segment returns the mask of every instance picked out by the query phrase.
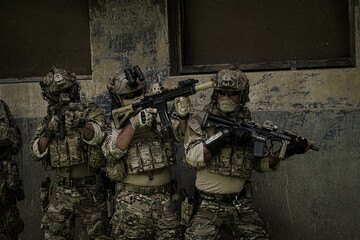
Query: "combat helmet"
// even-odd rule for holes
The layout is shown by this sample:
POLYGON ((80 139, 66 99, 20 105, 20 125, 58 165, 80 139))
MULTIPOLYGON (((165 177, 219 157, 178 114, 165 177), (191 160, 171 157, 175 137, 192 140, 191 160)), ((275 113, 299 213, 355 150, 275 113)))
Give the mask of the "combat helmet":
POLYGON ((76 101, 80 99, 79 93, 80 87, 76 80, 76 74, 63 69, 60 69, 55 66, 53 66, 49 72, 40 83, 43 98, 51 104, 56 104, 59 100, 59 95, 62 93, 69 93, 72 101, 76 101))
POLYGON ((225 69, 220 71, 213 76, 211 80, 215 82, 214 93, 219 90, 240 92, 241 94, 241 101, 240 99, 241 104, 244 104, 249 101, 249 80, 245 74, 242 71, 238 70, 236 65, 232 65, 227 69, 225 69))
POLYGON ((123 71, 125 72, 117 72, 114 77, 110 78, 107 88, 109 92, 112 102, 112 108, 118 108, 128 104, 124 102, 124 98, 130 100, 125 102, 130 102, 136 99, 142 95, 145 91, 145 85, 143 81, 145 80, 140 68, 137 65, 132 68, 128 68, 123 71))

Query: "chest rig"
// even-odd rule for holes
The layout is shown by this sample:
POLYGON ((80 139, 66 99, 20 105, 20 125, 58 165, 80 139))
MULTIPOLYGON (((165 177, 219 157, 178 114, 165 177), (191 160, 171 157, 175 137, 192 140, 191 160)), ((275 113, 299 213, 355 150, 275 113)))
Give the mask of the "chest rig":
POLYGON ((82 137, 79 131, 74 131, 72 132, 68 132, 64 140, 60 140, 58 132, 55 136, 51 141, 49 145, 50 164, 52 168, 67 167, 87 162, 88 158, 87 154, 88 150, 87 145, 82 141, 82 137))
MULTIPOLYGON (((237 177, 244 178, 250 178, 254 167, 256 163, 254 163, 258 160, 254 158, 253 153, 253 147, 251 143, 247 145, 241 146, 235 146, 231 144, 226 145, 214 156, 210 160, 207 165, 208 172, 213 173, 220 175, 237 177)), ((235 113, 230 117, 241 122, 241 119, 247 118, 250 119, 251 117, 250 111, 246 108, 241 108, 235 113)), ((218 129, 211 127, 203 127, 202 130, 205 131, 207 138, 217 133, 218 129)), ((213 114, 218 115, 222 114, 218 108, 213 106, 204 109, 213 114)))
POLYGON ((144 127, 137 130, 125 156, 125 167, 127 174, 136 174, 141 173, 148 172, 150 180, 151 178, 151 173, 153 170, 165 168, 176 164, 174 150, 173 148, 174 144, 172 139, 167 142, 164 142, 159 132, 149 127, 144 127))
MULTIPOLYGON (((228 144, 224 146, 226 147, 221 148, 219 152, 214 156, 210 159, 207 165, 208 172, 213 173, 220 175, 237 177, 244 178, 250 178, 252 171, 254 162, 253 151, 253 147, 249 146, 235 146, 228 144)), ((216 128, 204 128, 208 136, 212 136, 216 132, 216 128)))

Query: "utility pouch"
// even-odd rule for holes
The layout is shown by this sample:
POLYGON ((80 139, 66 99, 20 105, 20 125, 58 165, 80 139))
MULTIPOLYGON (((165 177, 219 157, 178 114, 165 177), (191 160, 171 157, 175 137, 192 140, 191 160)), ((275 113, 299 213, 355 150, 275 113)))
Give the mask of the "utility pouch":
POLYGON ((193 198, 187 195, 184 196, 181 206, 181 224, 185 226, 190 226, 190 225, 192 221, 193 214, 194 212, 195 202, 193 198))
POLYGON ((49 205, 49 198, 50 192, 49 194, 50 184, 50 179, 48 176, 41 184, 40 190, 40 194, 41 210, 42 212, 46 212, 49 205))

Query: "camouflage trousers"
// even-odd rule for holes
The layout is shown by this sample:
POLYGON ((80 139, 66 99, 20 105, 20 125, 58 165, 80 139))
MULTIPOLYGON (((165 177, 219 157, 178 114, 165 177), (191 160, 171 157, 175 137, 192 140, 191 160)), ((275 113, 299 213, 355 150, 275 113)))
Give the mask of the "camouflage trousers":
POLYGON ((122 190, 117 193, 115 207, 115 212, 111 220, 112 228, 112 236, 113 240, 124 239, 182 239, 180 220, 180 218, 175 201, 171 197, 171 193, 147 194, 135 193, 131 191, 122 190))
POLYGON ((108 219, 106 213, 106 202, 104 190, 96 184, 84 184, 75 187, 56 185, 56 198, 58 202, 56 206, 51 202, 41 222, 41 228, 44 235, 44 239, 49 240, 70 240, 74 239, 75 229, 75 219, 77 219, 86 231, 90 240, 108 240, 108 219))
POLYGON ((20 217, 18 207, 14 204, 10 204, 4 209, 0 210, 0 240, 17 240, 18 238, 19 233, 23 231, 24 225, 24 223, 20 217))
POLYGON ((190 226, 185 230, 185 239, 202 240, 207 240, 220 239, 220 230, 222 229, 230 235, 231 235, 232 239, 251 240, 269 239, 269 231, 266 225, 259 216, 252 202, 251 198, 242 197, 241 199, 237 200, 237 208, 231 203, 217 202, 206 200, 202 200, 190 226))

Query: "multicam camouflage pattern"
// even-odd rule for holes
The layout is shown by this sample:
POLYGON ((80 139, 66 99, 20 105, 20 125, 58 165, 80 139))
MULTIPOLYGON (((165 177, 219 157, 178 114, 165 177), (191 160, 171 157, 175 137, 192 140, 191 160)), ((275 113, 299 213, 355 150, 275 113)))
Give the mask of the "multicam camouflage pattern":
POLYGON ((106 159, 103 156, 99 145, 104 137, 105 121, 104 111, 95 104, 87 101, 83 101, 77 104, 84 114, 86 122, 92 123, 95 131, 95 137, 90 141, 86 141, 83 137, 82 133, 77 129, 73 127, 66 127, 66 136, 64 140, 59 140, 59 131, 56 132, 54 137, 52 137, 46 154, 40 154, 38 151, 38 142, 40 137, 44 136, 47 126, 51 118, 54 114, 54 110, 50 107, 47 115, 37 129, 31 143, 31 152, 32 156, 35 161, 42 161, 43 170, 53 170, 57 168, 66 167, 83 163, 87 163, 91 166, 96 168, 105 166, 106 159))
MULTIPOLYGON (((253 155, 253 146, 250 144, 246 146, 234 146, 230 144, 226 145, 214 156, 206 164, 202 158, 195 157, 202 153, 194 152, 195 147, 216 133, 216 128, 212 127, 202 128, 201 125, 206 112, 202 112, 193 115, 188 122, 188 127, 184 142, 186 161, 189 166, 196 168, 206 168, 208 172, 226 176, 231 176, 249 179, 251 176, 253 168, 254 169, 260 172, 273 170, 268 167, 268 158, 255 158, 253 155)), ((240 121, 246 116, 253 121, 256 121, 249 113, 248 109, 244 107, 233 119, 240 121)), ((210 106, 205 106, 205 110, 218 116, 220 111, 215 104, 210 106)))
POLYGON ((63 175, 70 174, 71 170, 81 165, 88 165, 88 172, 91 169, 99 170, 106 165, 106 160, 102 154, 100 145, 104 137, 105 119, 104 111, 95 104, 87 101, 83 101, 69 105, 67 111, 81 111, 85 117, 86 122, 91 124, 94 128, 94 136, 92 140, 86 140, 75 124, 66 124, 66 135, 64 140, 60 140, 58 130, 51 138, 48 147, 44 153, 40 153, 38 145, 40 138, 44 136, 48 124, 54 113, 53 106, 49 106, 47 115, 37 129, 31 143, 31 155, 35 161, 41 161, 44 170, 56 170, 55 191, 55 197, 50 197, 49 201, 50 203, 42 220, 41 228, 44 234, 44 238, 53 240, 74 239, 75 218, 77 218, 84 227, 87 232, 89 239, 109 239, 108 234, 108 220, 106 210, 106 204, 105 193, 102 179, 99 174, 89 176, 97 180, 89 182, 81 182, 89 177, 83 178, 74 176, 65 176, 63 175), (62 182, 59 179, 60 175, 64 177, 62 182))
MULTIPOLYGON (((203 141, 215 134, 217 130, 212 127, 202 128, 201 125, 206 112, 225 117, 216 104, 211 103, 205 107, 203 112, 195 114, 189 119, 184 142, 186 162, 190 167, 197 169, 205 169, 209 172, 214 174, 246 179, 251 179, 252 171, 254 169, 260 172, 269 171, 275 171, 269 167, 269 154, 264 158, 257 158, 253 157, 253 148, 250 143, 248 146, 235 146, 228 144, 221 148, 219 152, 208 161, 204 162, 203 151, 203 141)), ((223 221, 223 226, 217 226, 211 221, 200 211, 197 212, 190 227, 187 228, 185 239, 219 239, 220 235, 220 227, 233 236, 233 239, 269 239, 268 232, 265 225, 259 217, 249 198, 244 198, 240 200, 241 205, 237 208, 233 205, 225 203, 218 203, 205 200, 202 201, 200 207, 208 210, 213 213, 223 221)), ((248 108, 242 106, 234 112, 225 116, 238 121, 245 119, 253 121, 257 121, 250 113, 248 108)))
POLYGON ((127 191, 121 191, 117 193, 116 200, 116 208, 111 222, 112 224, 112 235, 113 239, 159 239, 157 240, 166 239, 182 239, 181 228, 179 216, 177 213, 176 205, 175 201, 171 199, 171 193, 159 194, 153 194, 149 195, 127 191))
POLYGON ((18 239, 18 234, 23 231, 24 224, 19 214, 19 211, 16 205, 16 197, 19 191, 21 191, 21 183, 16 162, 12 160, 12 155, 17 153, 22 144, 20 132, 12 115, 7 105, 4 101, 0 100, 0 239, 6 239, 13 240, 18 239))
POLYGON ((116 181, 120 181, 128 174, 135 174, 152 171, 158 169, 160 169, 171 166, 175 164, 174 146, 173 140, 166 142, 163 141, 158 131, 146 126, 137 130, 131 143, 127 151, 120 150, 116 145, 117 137, 121 130, 117 130, 114 125, 112 128, 111 133, 108 134, 102 146, 103 153, 108 160, 107 163, 107 171, 111 180, 116 181))
POLYGON ((12 240, 16 240, 18 239, 18 235, 23 231, 24 227, 24 223, 22 219, 20 217, 19 211, 16 205, 14 204, 10 204, 6 209, 1 211, 0 224, 0 239, 12 240))
POLYGON ((75 229, 75 220, 77 219, 87 232, 89 239, 104 240, 110 239, 107 235, 108 227, 107 223, 105 194, 101 187, 103 187, 100 180, 95 184, 80 184, 75 187, 72 187, 58 183, 56 187, 56 198, 59 202, 59 207, 66 209, 66 215, 63 211, 59 212, 59 208, 50 203, 46 213, 41 222, 41 228, 44 234, 45 239, 57 240, 74 239, 75 229))
POLYGON ((249 86, 250 88, 249 80, 245 74, 241 71, 236 69, 236 67, 230 67, 229 69, 225 69, 220 71, 212 77, 212 81, 216 83, 214 89, 216 90, 237 91, 242 93, 241 96, 241 104, 244 104, 249 101, 249 86))
MULTIPOLYGON (((14 119, 7 104, 2 100, 0 98, 0 149, 4 149, 2 148, 5 147, 9 149, 11 153, 9 156, 18 152, 22 144, 22 141, 19 128, 18 128, 14 119)), ((0 158, 4 158, 3 153, 0 153, 0 158)))
MULTIPOLYGON (((112 225, 112 235, 113 239, 182 239, 180 219, 179 212, 177 211, 175 202, 171 198, 171 193, 145 194, 135 193, 134 191, 118 190, 116 194, 115 211, 111 221, 112 225)), ((122 129, 117 129, 116 129, 113 123, 108 129, 108 134, 102 146, 103 152, 108 161, 106 169, 108 176, 112 181, 121 182, 126 176, 131 175, 135 176, 145 172, 150 172, 154 170, 168 168, 175 164, 174 145, 173 139, 165 143, 161 137, 161 133, 154 129, 147 126, 137 129, 134 137, 127 151, 120 150, 117 146, 117 138, 122 129)), ((172 126, 174 138, 181 142, 181 137, 179 126, 179 121, 174 120, 172 126)))
POLYGON ((54 66, 52 68, 46 76, 40 83, 42 91, 42 97, 51 104, 54 104, 58 102, 60 93, 65 92, 71 92, 74 96, 78 97, 79 93, 78 92, 80 88, 79 84, 76 81, 76 74, 63 69, 60 69, 54 66))
POLYGON ((243 197, 237 201, 240 206, 236 207, 231 203, 220 203, 206 200, 202 200, 199 208, 205 209, 220 218, 221 226, 217 226, 212 219, 209 219, 209 216, 201 211, 198 211, 193 218, 191 225, 186 229, 185 236, 185 240, 207 240, 220 239, 220 227, 226 231, 231 236, 233 240, 252 240, 269 239, 269 229, 259 216, 250 198, 243 197))

